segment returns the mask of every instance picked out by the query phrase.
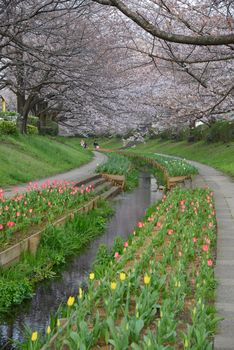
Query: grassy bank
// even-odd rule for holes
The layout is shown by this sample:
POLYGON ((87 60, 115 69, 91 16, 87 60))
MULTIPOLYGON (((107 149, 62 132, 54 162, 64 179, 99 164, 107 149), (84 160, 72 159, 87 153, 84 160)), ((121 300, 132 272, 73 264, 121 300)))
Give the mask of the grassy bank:
POLYGON ((191 143, 187 143, 186 141, 178 142, 174 142, 168 141, 164 142, 156 140, 149 140, 146 144, 142 144, 131 150, 132 152, 136 152, 142 154, 142 155, 152 153, 162 153, 166 154, 179 156, 188 159, 194 160, 211 166, 217 169, 222 171, 227 174, 234 176, 234 142, 226 144, 222 143, 216 143, 208 144, 203 142, 191 143))
POLYGON ((23 136, 0 136, 0 187, 4 187, 8 185, 14 185, 45 177, 78 167, 92 159, 92 155, 91 151, 82 149, 77 141, 77 145, 74 141, 69 141, 66 143, 62 143, 60 138, 53 138, 42 136, 23 136))
MULTIPOLYGON (((116 149, 122 147, 122 140, 119 138, 101 138, 97 137, 97 138, 90 137, 88 138, 83 138, 83 140, 85 140, 89 149, 93 149, 93 142, 96 141, 99 145, 101 148, 110 149, 116 149)), ((73 137, 68 137, 70 138, 64 137, 58 137, 56 139, 63 143, 79 149, 80 148, 80 144, 81 138, 73 137)))

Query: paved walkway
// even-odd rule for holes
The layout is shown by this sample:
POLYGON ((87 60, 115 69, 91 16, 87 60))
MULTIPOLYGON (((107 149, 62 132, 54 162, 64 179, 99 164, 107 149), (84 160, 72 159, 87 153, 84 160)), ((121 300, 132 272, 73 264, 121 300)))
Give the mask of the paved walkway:
MULTIPOLYGON (((79 181, 90 175, 94 173, 97 166, 97 165, 101 164, 105 162, 107 158, 103 153, 93 151, 94 155, 95 155, 94 159, 90 162, 80 167, 64 173, 54 175, 50 177, 44 178, 39 180, 35 180, 32 182, 38 182, 39 185, 41 185, 47 181, 60 180, 75 181, 79 181)), ((14 195, 16 191, 22 193, 20 192, 25 192, 27 189, 28 184, 20 184, 22 185, 10 187, 5 189, 5 195, 6 197, 10 197, 14 195)))
POLYGON ((231 178, 216 170, 208 166, 195 162, 190 161, 199 169, 199 174, 194 181, 194 185, 201 187, 208 185, 214 192, 218 231, 217 235, 217 258, 216 262, 215 273, 218 284, 216 295, 216 306, 219 316, 224 317, 224 320, 220 322, 215 338, 214 347, 215 350, 234 350, 234 182, 231 178))

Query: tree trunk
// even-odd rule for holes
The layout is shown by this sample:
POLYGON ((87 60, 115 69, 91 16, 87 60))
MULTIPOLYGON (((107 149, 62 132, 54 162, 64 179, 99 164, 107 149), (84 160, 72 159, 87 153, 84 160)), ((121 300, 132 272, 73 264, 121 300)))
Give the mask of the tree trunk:
POLYGON ((35 99, 35 95, 29 95, 26 101, 25 102, 22 116, 22 120, 20 132, 23 134, 27 134, 27 125, 28 115, 30 111, 33 107, 33 106, 36 102, 35 99))

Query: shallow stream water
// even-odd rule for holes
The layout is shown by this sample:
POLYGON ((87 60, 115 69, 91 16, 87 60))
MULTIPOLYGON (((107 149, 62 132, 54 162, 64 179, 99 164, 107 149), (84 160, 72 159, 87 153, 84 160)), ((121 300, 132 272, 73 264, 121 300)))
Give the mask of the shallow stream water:
POLYGON ((98 247, 102 243, 112 246, 113 241, 117 235, 126 238, 134 229, 138 221, 144 216, 146 208, 158 200, 162 198, 162 192, 158 190, 156 180, 147 171, 140 174, 139 186, 132 193, 123 193, 116 197, 112 202, 115 209, 115 213, 111 218, 104 234, 93 241, 90 244, 81 254, 69 262, 61 273, 58 278, 41 283, 37 288, 32 299, 23 303, 12 311, 11 315, 4 318, 0 316, 0 350, 7 350, 16 349, 8 342, 8 338, 21 341, 23 336, 24 324, 31 328, 30 329, 44 332, 48 324, 50 313, 54 313, 60 304, 66 302, 69 295, 76 295, 79 287, 84 283, 90 270, 96 255, 98 247))

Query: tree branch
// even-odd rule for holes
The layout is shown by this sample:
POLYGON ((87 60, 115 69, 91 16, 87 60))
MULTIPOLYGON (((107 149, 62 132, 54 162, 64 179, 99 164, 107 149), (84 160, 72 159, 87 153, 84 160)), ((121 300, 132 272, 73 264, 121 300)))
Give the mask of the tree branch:
POLYGON ((223 45, 234 44, 234 34, 218 35, 208 35, 200 36, 198 35, 194 36, 184 35, 173 33, 169 33, 161 30, 151 23, 144 17, 138 13, 132 10, 127 6, 120 0, 92 0, 95 2, 99 3, 103 5, 114 6, 125 15, 147 32, 156 37, 163 40, 176 43, 203 46, 208 46, 212 45, 216 46, 223 45))

